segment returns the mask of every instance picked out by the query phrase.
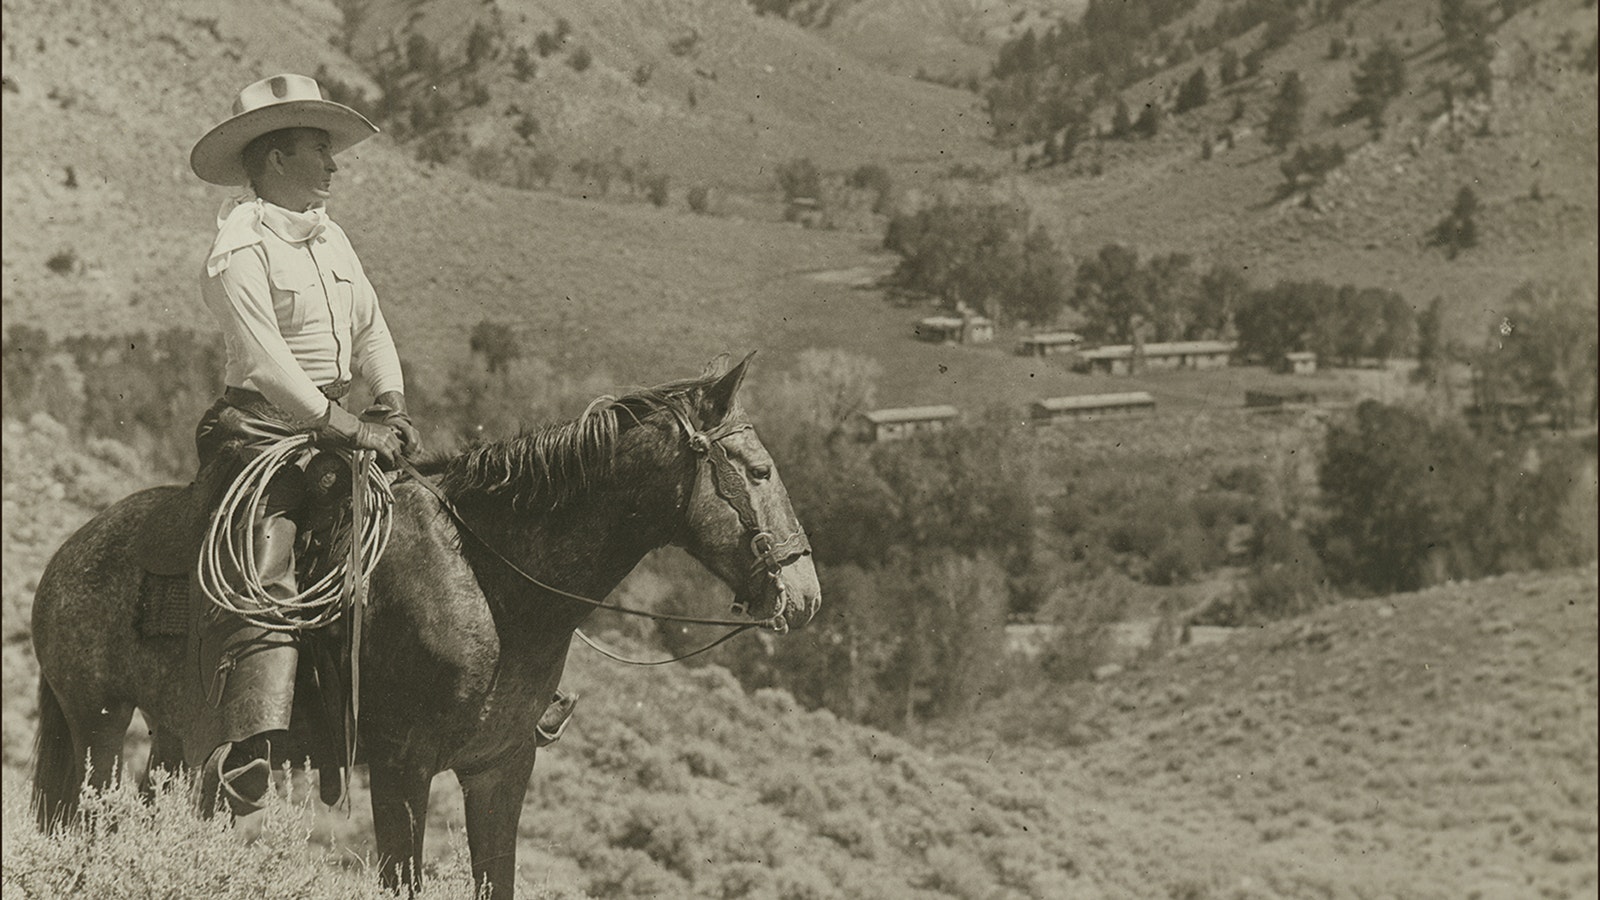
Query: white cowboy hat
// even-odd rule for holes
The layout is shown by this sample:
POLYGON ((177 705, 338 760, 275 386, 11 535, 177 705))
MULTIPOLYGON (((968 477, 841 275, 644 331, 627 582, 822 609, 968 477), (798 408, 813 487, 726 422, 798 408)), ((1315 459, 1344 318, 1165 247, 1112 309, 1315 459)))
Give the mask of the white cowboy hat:
POLYGON ((337 154, 377 133, 379 129, 359 112, 345 105, 323 99, 319 86, 313 78, 294 74, 281 74, 250 84, 240 92, 232 107, 232 116, 211 129, 193 147, 190 157, 191 169, 204 181, 221 186, 239 186, 249 181, 241 156, 246 145, 257 137, 280 129, 300 127, 321 129, 330 135, 332 153, 337 154))

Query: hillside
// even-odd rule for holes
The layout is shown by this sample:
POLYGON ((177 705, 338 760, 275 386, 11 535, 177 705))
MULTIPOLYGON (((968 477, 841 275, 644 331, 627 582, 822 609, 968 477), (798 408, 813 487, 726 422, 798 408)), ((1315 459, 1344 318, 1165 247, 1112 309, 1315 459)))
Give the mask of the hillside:
MULTIPOLYGON (((871 160, 886 164, 898 185, 934 189, 956 163, 1002 177, 983 189, 1027 205, 1077 257, 1119 240, 1150 254, 1177 250, 1242 266, 1255 284, 1298 277, 1399 289, 1415 308, 1445 296, 1454 335, 1475 342, 1510 289, 1529 277, 1593 286, 1597 212, 1595 80, 1576 59, 1595 34, 1595 13, 1575 0, 1542 0, 1499 27, 1494 105, 1440 121, 1438 29, 1424 0, 1356 6, 1345 24, 1309 24, 1247 77, 1145 141, 1096 141, 1081 164, 1027 171, 989 144, 978 97, 916 80, 845 45, 923 7, 890 1, 849 4, 821 30, 707 2, 560 4, 369 3, 350 21, 328 1, 241 5, 169 0, 142 5, 17 2, 5 5, 3 255, 5 321, 41 326, 57 335, 210 327, 195 290, 195 266, 222 192, 196 183, 183 164, 190 142, 221 114, 234 87, 273 70, 327 71, 359 85, 390 33, 424 33, 451 54, 485 15, 505 28, 498 54, 478 75, 493 102, 460 110, 457 129, 485 149, 513 140, 510 107, 538 113, 561 164, 612 157, 671 176, 667 204, 659 209, 619 187, 598 199, 565 173, 552 191, 517 190, 468 177, 465 162, 445 167, 416 162, 417 145, 380 136, 349 155, 333 208, 354 237, 420 386, 438 390, 482 319, 514 330, 528 355, 607 388, 683 375, 717 352, 762 348, 762 371, 779 371, 805 346, 846 348, 882 363, 882 404, 953 402, 969 410, 1052 395, 1122 389, 993 348, 939 348, 908 339, 920 309, 895 307, 870 283, 894 264, 877 251, 883 217, 847 209, 845 230, 804 229, 778 222, 773 167, 804 154, 835 176, 871 160), (1258 136, 1279 76, 1300 70, 1310 89, 1307 141, 1341 143, 1350 159, 1309 197, 1278 198, 1280 161, 1258 136), (1349 31, 1360 47, 1385 36, 1408 45, 1411 91, 1397 101, 1382 139, 1330 118, 1347 105, 1353 59, 1326 60, 1328 41, 1349 31), (1425 237, 1466 183, 1482 198, 1481 246, 1451 261, 1425 237), (565 18, 572 34, 526 84, 507 72, 513 45, 535 40, 565 18), (1227 126, 1236 97, 1246 108, 1235 147, 1201 160, 1200 141, 1227 126), (683 198, 693 184, 717 184, 716 215, 693 215, 683 198), (594 59, 583 73, 566 62, 580 43, 594 59), (676 55, 672 42, 693 33, 694 51, 676 55), (648 63, 653 74, 640 86, 631 74, 648 63)), ((1239 375, 1198 382, 1154 376, 1145 385, 1165 407, 1237 405, 1239 375)), ((1219 48, 1128 90, 1130 100, 1163 96, 1201 63, 1215 73, 1219 48)), ((1043 19, 1041 9, 1004 21, 984 12, 984 47, 1043 19)), ((1200 2, 1182 28, 1232 5, 1200 2)), ((1248 33, 1228 44, 1243 51, 1257 39, 1248 33)), ((964 5, 933 4, 959 19, 964 5)))
MULTIPOLYGON (((1039 726, 1031 743, 1017 744, 982 716, 921 746, 795 706, 782 692, 744 693, 720 667, 627 670, 575 648, 566 682, 586 698, 569 736, 542 757, 523 821, 522 879, 542 897, 862 897, 1556 897, 1592 895, 1596 887, 1596 570, 1509 577, 1382 599, 1349 602, 1218 645, 1191 648, 1070 697, 1043 698, 1032 718, 1062 724, 1058 739, 1039 726)), ((6 891, 40 890, 51 882, 50 849, 12 830, 28 827, 16 798, 31 732, 33 667, 26 635, 31 586, 50 549, 89 512, 142 481, 126 452, 106 441, 87 453, 61 450, 56 427, 42 419, 6 430, 4 548, 6 891)), ((319 815, 309 851, 293 816, 275 812, 260 843, 186 824, 177 808, 129 826, 155 836, 160 823, 195 842, 196 858, 228 863, 238 886, 278 873, 255 896, 363 896, 360 880, 332 870, 321 879, 294 858, 316 859, 322 841, 359 852, 370 847, 363 804, 352 818, 319 815)), ((158 878, 206 879, 205 864, 169 871, 110 837, 79 875, 100 879, 84 889, 141 897, 158 878)), ((436 785, 431 846, 444 878, 460 878, 451 848, 461 826, 459 795, 444 776, 436 785)))
MULTIPOLYGON (((1134 109, 1153 102, 1170 108, 1178 87, 1200 66, 1208 72, 1212 99, 1195 111, 1166 117, 1154 139, 1094 141, 1072 165, 1048 168, 1024 181, 1023 192, 1077 253, 1088 254, 1109 241, 1128 243, 1150 253, 1180 251, 1241 266, 1255 282, 1313 278, 1397 289, 1419 310, 1435 297, 1446 298, 1453 334, 1476 343, 1511 289, 1526 279, 1553 279, 1594 287, 1600 160, 1595 77, 1580 68, 1581 55, 1597 33, 1594 6, 1565 0, 1529 4, 1493 31, 1493 98, 1459 100, 1452 115, 1438 83, 1459 76, 1446 59, 1434 0, 1388 0, 1380 4, 1354 4, 1341 21, 1318 21, 1303 10, 1301 28, 1280 48, 1265 55, 1260 74, 1222 86, 1218 74, 1223 53, 1245 54, 1261 42, 1264 25, 1130 87, 1123 95, 1134 109), (1319 188, 1283 195, 1282 155, 1262 138, 1273 99, 1288 73, 1299 73, 1309 97, 1299 144, 1338 144, 1349 157, 1319 188), (1381 136, 1343 115, 1355 98, 1350 79, 1365 54, 1387 39, 1404 57, 1406 90, 1391 104, 1381 136), (1481 202, 1479 246, 1451 261, 1429 236, 1464 186, 1471 186, 1481 202), (1337 40, 1356 50, 1330 60, 1328 47, 1337 40)), ((1227 3, 1209 2, 1167 29, 1175 34, 1209 22, 1227 3)), ((1112 110, 1106 105, 1095 111, 1100 127, 1108 127, 1112 110)))

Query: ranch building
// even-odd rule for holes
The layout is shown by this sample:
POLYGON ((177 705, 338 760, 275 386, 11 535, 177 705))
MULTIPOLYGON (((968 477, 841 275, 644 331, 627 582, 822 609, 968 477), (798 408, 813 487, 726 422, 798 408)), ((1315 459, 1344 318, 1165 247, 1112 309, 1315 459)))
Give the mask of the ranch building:
MULTIPOLYGON (((1181 342, 1147 343, 1143 345, 1143 369, 1211 369, 1227 367, 1237 345, 1232 341, 1185 341, 1181 342)), ((1081 370, 1114 375, 1132 374, 1134 370, 1134 347, 1130 345, 1108 345, 1078 352, 1076 356, 1078 366, 1081 370)))
POLYGON ((1314 374, 1317 370, 1317 354, 1310 351, 1297 351, 1285 353, 1279 363, 1279 371, 1286 374, 1293 374, 1297 375, 1314 374))
POLYGON ((939 343, 985 343, 994 341, 995 332, 993 321, 983 316, 971 315, 967 316, 933 316, 920 319, 915 328, 915 334, 919 339, 939 343))
POLYGON ((905 439, 920 435, 941 432, 958 417, 958 410, 949 404, 928 406, 884 409, 865 412, 861 415, 866 425, 864 439, 875 442, 905 439))
POLYGON ((1031 418, 1036 424, 1068 419, 1087 420, 1115 416, 1127 416, 1145 414, 1155 411, 1155 400, 1147 391, 1046 398, 1033 402, 1031 410, 1031 418))
POLYGON ((1016 349, 1018 355, 1042 357, 1057 354, 1070 353, 1077 350, 1083 343, 1083 337, 1075 332, 1059 331, 1033 334, 1020 340, 1016 349))

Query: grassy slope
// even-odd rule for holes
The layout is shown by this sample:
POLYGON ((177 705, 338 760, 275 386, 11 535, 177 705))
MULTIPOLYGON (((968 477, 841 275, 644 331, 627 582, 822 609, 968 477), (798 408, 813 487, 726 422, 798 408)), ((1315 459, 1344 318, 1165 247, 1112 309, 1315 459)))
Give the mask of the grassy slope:
POLYGON ((365 60, 403 30, 428 37, 451 59, 462 61, 472 22, 496 23, 506 47, 534 47, 539 32, 554 32, 561 18, 572 27, 564 49, 540 60, 538 76, 525 84, 512 77, 509 49, 473 76, 493 95, 486 107, 457 116, 477 145, 516 144, 508 104, 537 115, 543 128, 539 144, 554 147, 565 157, 608 158, 617 147, 628 161, 645 160, 683 185, 699 182, 751 191, 768 191, 777 166, 795 157, 807 156, 826 169, 846 171, 869 161, 935 170, 980 148, 986 129, 971 94, 888 75, 789 22, 756 15, 747 6, 706 0, 660 0, 652 3, 502 0, 487 8, 474 0, 428 0, 417 4, 371 4, 353 33, 353 53, 365 60), (590 52, 593 63, 580 73, 567 64, 578 47, 590 52), (688 53, 676 56, 668 45, 692 33, 699 38, 688 53), (637 84, 633 77, 642 65, 651 68, 646 84, 637 84))
MULTIPOLYGON (((744 694, 719 667, 631 671, 576 649, 566 683, 586 695, 576 726, 541 760, 522 825, 522 881, 547 896, 1008 897, 1341 897, 1582 896, 1596 888, 1596 572, 1582 571, 1510 577, 1377 600, 1347 602, 1224 644, 1188 650, 1064 701, 1041 695, 1034 716, 1061 721, 1081 746, 1007 745, 983 717, 944 732, 938 751, 799 709, 782 693, 744 694)), ((129 893, 128 884, 178 884, 192 893, 216 864, 235 868, 234 886, 259 885, 251 896, 366 896, 371 882, 333 871, 312 878, 321 851, 300 849, 293 810, 270 815, 257 845, 189 824, 175 807, 96 843, 51 847, 30 839, 5 841, 7 890, 62 877, 50 860, 77 860, 91 893, 129 893), (164 868, 138 852, 139 840, 183 839, 198 864, 164 868)), ((88 454, 40 452, 60 442, 49 423, 8 426, 5 464, 6 824, 25 828, 18 777, 30 731, 32 660, 26 651, 28 588, 47 552, 80 520, 140 477, 112 444, 88 454)), ((431 851, 446 878, 459 878, 460 797, 446 776, 436 786, 431 851)), ((370 846, 363 803, 351 820, 321 816, 313 833, 357 854, 370 846)))

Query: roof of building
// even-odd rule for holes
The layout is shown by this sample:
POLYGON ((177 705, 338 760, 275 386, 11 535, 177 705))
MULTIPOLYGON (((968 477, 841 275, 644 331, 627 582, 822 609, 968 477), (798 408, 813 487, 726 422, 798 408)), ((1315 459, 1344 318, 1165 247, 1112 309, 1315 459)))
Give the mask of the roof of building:
POLYGON ((882 409, 864 412, 863 417, 876 424, 938 420, 955 418, 959 414, 956 407, 948 405, 932 405, 915 407, 882 409))
POLYGON ((1083 342, 1084 338, 1076 332, 1063 331, 1037 333, 1022 338, 1021 342, 1027 344, 1045 344, 1078 343, 1083 342))
POLYGON ((976 325, 985 325, 992 324, 990 320, 984 316, 975 315, 965 318, 954 316, 931 316, 920 319, 918 323, 919 327, 957 329, 969 322, 976 325))
POLYGON ((1153 406, 1156 402, 1150 393, 1143 391, 1056 397, 1042 399, 1035 402, 1036 407, 1049 411, 1059 411, 1110 408, 1133 406, 1153 406))
MULTIPOLYGON (((1146 343, 1143 348, 1145 357, 1198 354, 1217 354, 1232 353, 1236 348, 1236 343, 1228 341, 1183 341, 1146 343)), ((1080 357, 1091 359, 1114 359, 1131 357, 1133 353, 1133 345, 1106 345, 1080 352, 1080 357)))

